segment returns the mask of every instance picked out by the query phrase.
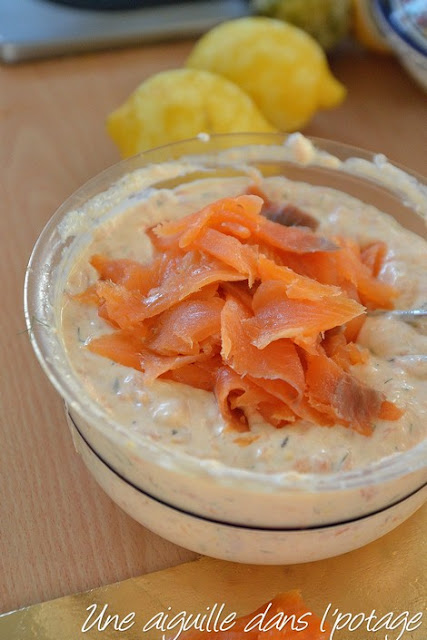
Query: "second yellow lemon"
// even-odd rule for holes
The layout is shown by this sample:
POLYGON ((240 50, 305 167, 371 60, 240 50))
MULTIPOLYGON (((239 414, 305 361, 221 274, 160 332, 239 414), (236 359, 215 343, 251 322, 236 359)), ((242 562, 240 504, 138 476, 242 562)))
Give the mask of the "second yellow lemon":
POLYGON ((278 20, 261 17, 248 17, 222 23, 203 36, 196 45, 187 62, 188 67, 210 71, 224 76, 236 84, 251 97, 265 117, 276 127, 285 131, 293 131, 304 126, 318 108, 329 108, 339 105, 347 93, 345 88, 330 72, 324 52, 314 39, 300 29, 278 20))

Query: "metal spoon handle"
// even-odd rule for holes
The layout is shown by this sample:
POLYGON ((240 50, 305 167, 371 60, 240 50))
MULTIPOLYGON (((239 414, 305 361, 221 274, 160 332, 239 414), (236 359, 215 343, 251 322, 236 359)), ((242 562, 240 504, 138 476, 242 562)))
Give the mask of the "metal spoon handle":
POLYGON ((375 316, 386 315, 403 320, 407 322, 415 322, 420 319, 427 316, 427 307, 426 309, 392 310, 386 310, 380 309, 369 311, 368 310, 367 315, 371 316, 375 316))

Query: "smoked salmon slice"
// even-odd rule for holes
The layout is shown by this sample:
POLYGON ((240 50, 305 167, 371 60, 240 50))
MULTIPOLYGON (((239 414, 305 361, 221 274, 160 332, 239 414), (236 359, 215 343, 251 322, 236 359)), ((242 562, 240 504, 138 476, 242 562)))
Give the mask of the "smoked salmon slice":
POLYGON ((136 261, 125 259, 110 259, 101 255, 93 255, 90 261, 92 265, 98 272, 100 279, 106 281, 110 281, 116 284, 120 285, 129 290, 134 290, 144 295, 154 286, 160 274, 161 266, 163 261, 160 256, 150 265, 145 266, 136 261))
POLYGON ((149 383, 168 372, 176 370, 199 361, 207 360, 212 356, 212 352, 209 347, 205 353, 202 349, 198 354, 168 356, 160 355, 147 349, 143 350, 141 354, 141 369, 143 372, 143 378, 146 383, 149 383))
MULTIPOLYGON (((372 273, 375 268, 375 263, 371 265, 371 268, 365 264, 362 260, 360 249, 356 243, 348 239, 340 238, 337 239, 342 249, 338 251, 336 257, 338 273, 355 286, 358 292, 361 302, 369 308, 393 308, 393 299, 398 295, 398 291, 390 285, 376 278, 372 273)), ((381 257, 381 250, 377 247, 377 252, 379 251, 381 257)), ((379 256, 378 260, 383 259, 379 256)))
POLYGON ((296 343, 311 350, 316 343, 319 333, 342 325, 363 313, 364 309, 360 304, 342 295, 316 300, 297 300, 288 298, 286 294, 286 285, 280 281, 272 280, 261 283, 254 295, 252 304, 255 314, 253 318, 245 320, 245 328, 251 338, 252 344, 261 349, 278 340, 284 338, 292 339, 296 343))
POLYGON ((286 226, 300 226, 307 227, 313 230, 317 229, 319 223, 315 218, 300 208, 290 203, 283 204, 271 201, 258 185, 253 184, 248 189, 246 193, 260 197, 263 201, 261 212, 268 219, 286 226))
POLYGON ((249 425, 247 416, 241 408, 236 406, 234 401, 240 396, 252 388, 249 382, 228 367, 224 366, 218 369, 215 382, 214 391, 221 413, 228 427, 232 428, 239 432, 249 431, 249 425))
POLYGON ((141 295, 139 290, 129 290, 121 284, 115 284, 110 281, 100 281, 97 286, 97 293, 106 306, 109 319, 122 328, 127 328, 159 314, 203 288, 211 284, 226 281, 234 281, 245 280, 245 275, 215 259, 195 251, 191 251, 174 260, 172 268, 166 270, 157 286, 151 288, 145 296, 141 295), (123 317, 120 317, 120 306, 123 311, 123 317))
POLYGON ((185 247, 195 241, 205 227, 215 228, 221 231, 230 230, 237 231, 237 237, 248 237, 264 219, 260 214, 263 203, 262 199, 256 196, 248 195, 244 195, 234 198, 223 198, 197 212, 177 221, 163 223, 154 228, 152 232, 160 240, 162 248, 174 246, 185 247))
POLYGON ((308 608, 299 591, 296 590, 284 593, 280 593, 251 613, 241 616, 228 625, 226 630, 207 628, 200 630, 187 630, 180 637, 184 640, 204 640, 209 638, 217 640, 329 640, 331 628, 328 622, 324 621, 308 608))
POLYGON ((240 303, 236 300, 228 298, 222 310, 221 317, 221 339, 222 349, 221 354, 224 362, 241 376, 249 376, 256 378, 283 380, 295 390, 295 396, 302 397, 305 386, 303 367, 295 345, 291 340, 285 339, 278 340, 261 350, 253 345, 243 323, 251 318, 249 311, 240 303))
POLYGON ((310 405, 329 416, 337 422, 349 426, 364 435, 370 435, 372 431, 372 420, 380 417, 383 403, 385 399, 383 394, 367 386, 345 371, 332 359, 323 354, 315 355, 307 354, 306 380, 310 405))
POLYGON ((214 297, 209 300, 199 300, 195 299, 185 300, 175 305, 161 314, 158 323, 152 326, 146 340, 147 346, 152 350, 162 355, 188 355, 199 353, 201 343, 209 338, 216 337, 219 345, 221 328, 221 312, 224 306, 224 300, 219 297, 214 297))
MULTIPOLYGON (((228 427, 240 432, 250 431, 247 413, 248 409, 257 410, 264 418, 271 417, 272 426, 280 427, 295 420, 295 415, 286 402, 278 402, 277 397, 269 393, 264 387, 264 380, 260 379, 256 380, 249 377, 242 377, 229 367, 223 365, 217 371, 214 389, 215 395, 222 414, 228 427)), ((284 383, 288 390, 286 397, 289 399, 295 395, 289 391, 289 387, 284 383)))
POLYGON ((258 270, 259 276, 262 281, 267 281, 276 280, 286 284, 286 297, 293 299, 316 300, 321 298, 339 295, 342 293, 341 289, 337 286, 328 285, 322 284, 310 278, 300 275, 288 267, 276 264, 273 260, 268 258, 260 253, 258 260, 258 270))
POLYGON ((210 228, 206 228, 200 234, 193 244, 198 250, 203 251, 226 264, 244 275, 248 281, 249 287, 252 287, 258 273, 258 254, 255 249, 247 245, 242 244, 238 239, 234 237, 210 228))
POLYGON ((96 286, 96 292, 99 298, 100 304, 100 315, 111 324, 122 329, 132 329, 138 321, 137 318, 139 309, 141 305, 141 296, 139 292, 130 290, 119 284, 115 285, 113 282, 100 280, 96 286))
POLYGON ((369 352, 367 349, 361 348, 353 342, 347 342, 346 334, 340 328, 338 331, 334 330, 327 332, 321 346, 322 346, 327 356, 332 358, 343 370, 349 370, 352 365, 362 364, 368 361, 369 357, 369 352))
POLYGON ((183 365, 176 369, 168 371, 160 377, 163 379, 169 379, 198 389, 213 392, 215 387, 217 372, 222 365, 222 361, 220 355, 216 354, 206 360, 197 361, 186 365, 183 365))
POLYGON ((98 314, 110 325, 110 332, 92 339, 86 347, 94 353, 140 371, 145 384, 160 378, 214 393, 225 424, 238 432, 250 431, 250 418, 256 413, 275 428, 282 428, 302 420, 325 426, 341 425, 370 436, 374 420, 397 420, 403 413, 381 393, 365 385, 355 376, 352 368, 369 360, 369 353, 354 343, 365 317, 365 306, 389 308, 398 292, 378 278, 388 248, 380 241, 362 248, 348 238, 329 239, 303 226, 286 226, 267 219, 261 214, 263 200, 259 195, 247 194, 238 197, 222 199, 189 216, 151 228, 148 233, 153 243, 153 258, 147 265, 134 260, 95 255, 90 259, 99 279, 74 297, 77 302, 98 307, 98 314))
POLYGON ((296 227, 286 227, 272 221, 265 219, 256 231, 254 235, 256 239, 277 249, 288 252, 299 254, 318 252, 331 251, 337 248, 334 242, 322 236, 316 234, 308 229, 296 227))
POLYGON ((143 347, 143 342, 141 337, 137 336, 135 332, 128 332, 120 330, 110 334, 105 334, 91 340, 88 345, 88 349, 94 353, 110 359, 120 364, 137 370, 142 371, 141 354, 143 347))
MULTIPOLYGON (((397 289, 391 285, 378 279, 373 270, 378 268, 380 257, 377 258, 377 267, 373 261, 376 258, 368 258, 367 253, 363 254, 354 243, 342 238, 334 238, 337 247, 335 251, 305 253, 298 256, 288 250, 280 252, 279 257, 281 266, 286 266, 300 274, 324 284, 336 286, 359 301, 370 309, 379 308, 393 308, 393 302, 399 293, 397 289)), ((376 248, 377 256, 381 256, 381 250, 376 248)))
POLYGON ((203 288, 213 283, 225 281, 237 281, 246 279, 245 275, 214 258, 197 251, 190 251, 184 255, 174 271, 168 274, 158 286, 151 289, 148 294, 141 302, 141 307, 135 319, 136 321, 155 316, 203 288))
POLYGON ((361 259, 363 263, 369 270, 374 277, 378 276, 385 260, 387 253, 387 246, 383 241, 379 241, 368 244, 361 251, 361 259))
POLYGON ((206 226, 220 231, 232 233, 237 228, 237 238, 251 237, 255 241, 263 242, 281 250, 302 254, 307 252, 328 251, 336 248, 335 244, 327 238, 316 234, 310 229, 301 227, 287 227, 269 220, 264 216, 260 214, 263 203, 263 199, 256 195, 243 195, 233 199, 226 198, 206 207, 199 212, 179 221, 162 224, 153 229, 153 233, 161 240, 163 249, 168 241, 168 246, 176 246, 184 248, 195 241, 206 226))

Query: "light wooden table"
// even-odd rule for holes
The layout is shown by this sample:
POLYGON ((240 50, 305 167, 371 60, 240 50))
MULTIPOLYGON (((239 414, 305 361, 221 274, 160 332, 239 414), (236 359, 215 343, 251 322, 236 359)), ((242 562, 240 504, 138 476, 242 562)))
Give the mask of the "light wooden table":
MULTIPOLYGON (((0 611, 4 611, 180 563, 195 556, 153 535, 120 511, 93 481, 75 452, 64 420, 61 402, 40 369, 25 333, 22 298, 24 272, 31 249, 42 228, 59 204, 85 181, 119 159, 116 151, 104 132, 105 117, 149 74, 183 64, 192 44, 180 43, 31 63, 11 68, 0 67, 0 248, 2 303, 0 314, 0 418, 0 611)), ((348 100, 337 110, 317 114, 305 133, 342 141, 385 153, 392 159, 422 173, 426 173, 427 115, 426 97, 392 59, 348 51, 333 60, 334 72, 349 88, 348 100)))

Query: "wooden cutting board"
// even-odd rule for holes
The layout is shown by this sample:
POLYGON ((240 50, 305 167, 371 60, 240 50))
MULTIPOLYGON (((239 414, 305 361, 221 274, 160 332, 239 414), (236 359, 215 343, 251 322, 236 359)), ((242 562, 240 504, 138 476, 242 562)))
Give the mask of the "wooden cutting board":
MULTIPOLYGON (((229 613, 235 612, 240 615, 250 612, 280 592, 299 588, 308 607, 322 617, 331 603, 327 619, 333 624, 336 619, 333 612, 369 615, 375 608, 378 618, 393 611, 392 621, 403 620, 407 610, 409 618, 422 611, 421 625, 416 629, 403 633, 402 640, 425 640, 427 633, 427 505, 405 523, 383 538, 363 548, 336 558, 301 565, 273 567, 241 565, 204 558, 173 568, 135 578, 77 595, 69 596, 0 616, 0 640, 76 640, 80 638, 104 640, 159 640, 162 636, 162 630, 142 630, 152 617, 163 612, 171 616, 183 611, 190 613, 207 613, 217 604, 216 613, 224 603, 222 619, 229 613), (135 612, 133 627, 121 631, 115 630, 112 624, 102 631, 94 627, 82 634, 82 628, 90 613, 92 605, 98 605, 97 614, 107 605, 106 614, 118 614, 121 621, 128 614, 135 612)), ((365 623, 351 633, 345 627, 333 635, 334 640, 386 640, 396 640, 404 622, 394 630, 368 631, 365 623)), ((177 630, 167 632, 166 636, 173 637, 177 630)))

